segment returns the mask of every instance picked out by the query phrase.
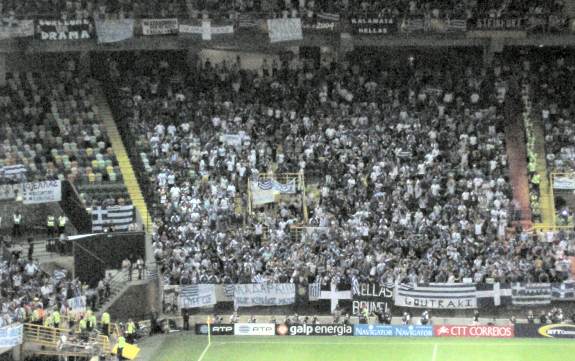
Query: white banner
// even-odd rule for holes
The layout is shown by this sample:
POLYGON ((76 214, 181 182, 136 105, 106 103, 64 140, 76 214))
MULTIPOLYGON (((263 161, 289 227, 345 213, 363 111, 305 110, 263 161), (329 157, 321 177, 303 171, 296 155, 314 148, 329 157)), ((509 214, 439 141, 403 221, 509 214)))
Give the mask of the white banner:
POLYGON ((22 188, 23 204, 38 204, 52 202, 57 202, 61 201, 61 180, 54 180, 52 181, 30 182, 26 183, 22 183, 22 188))
POLYGON ((84 296, 79 296, 77 297, 71 298, 67 300, 68 307, 72 310, 74 311, 78 311, 82 312, 86 311, 86 297, 84 296))
POLYGON ((297 18, 290 19, 286 18, 280 19, 268 19, 267 22, 269 32, 270 42, 272 43, 286 41, 292 41, 303 40, 303 35, 301 19, 297 18))
POLYGON ((170 19, 142 19, 142 31, 143 35, 169 35, 178 34, 179 29, 178 24, 178 18, 172 18, 170 19))
POLYGON ((95 22, 96 29, 99 43, 111 43, 123 41, 132 38, 134 35, 134 25, 135 23, 133 19, 115 19, 101 20, 97 19, 95 22))
POLYGON ((554 189, 567 190, 575 190, 575 178, 565 177, 554 177, 553 184, 554 189))
POLYGON ((180 309, 187 308, 195 308, 207 306, 211 306, 216 304, 216 299, 215 284, 194 284, 196 285, 183 286, 181 287, 180 294, 178 298, 178 304, 180 309))
POLYGON ((257 206, 275 202, 276 195, 279 195, 280 193, 272 189, 266 190, 261 189, 256 182, 251 182, 251 188, 252 202, 254 206, 257 206))
POLYGON ((35 204, 61 201, 61 183, 58 179, 54 181, 28 182, 26 183, 0 185, 0 200, 5 201, 15 200, 18 193, 22 197, 24 204, 35 204))
POLYGON ((295 302, 295 284, 235 284, 234 299, 234 305, 236 309, 240 307, 267 306, 276 306, 289 305, 295 302))
POLYGON ((234 29, 233 25, 212 26, 211 20, 202 20, 200 25, 192 25, 180 24, 179 29, 180 33, 195 34, 201 34, 203 40, 207 41, 212 40, 212 35, 227 34, 234 34, 234 29))
POLYGON ((16 324, 0 328, 0 348, 11 348, 16 346, 22 344, 23 340, 23 324, 16 324))
POLYGON ((275 324, 267 323, 235 323, 234 326, 234 335, 245 336, 275 336, 275 324))
POLYGON ((473 309, 477 308, 476 286, 472 284, 461 284, 431 283, 429 284, 422 284, 414 285, 402 284, 396 287, 395 301, 395 305, 401 307, 423 308, 430 309, 473 309))

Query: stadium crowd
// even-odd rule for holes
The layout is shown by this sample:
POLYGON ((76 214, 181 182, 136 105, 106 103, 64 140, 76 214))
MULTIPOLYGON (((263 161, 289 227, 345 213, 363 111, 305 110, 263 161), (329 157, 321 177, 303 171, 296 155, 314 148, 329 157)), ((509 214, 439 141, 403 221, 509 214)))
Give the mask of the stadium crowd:
POLYGON ((300 61, 265 62, 259 71, 244 70, 239 57, 235 63, 212 64, 208 61, 188 71, 170 66, 168 61, 142 63, 127 70, 113 60, 109 63, 112 82, 120 88, 126 119, 135 135, 149 176, 154 179, 159 215, 153 238, 153 251, 172 284, 211 282, 328 282, 349 283, 358 280, 420 282, 458 282, 467 277, 477 282, 490 278, 500 281, 561 281, 568 276, 563 264, 568 245, 565 234, 552 234, 543 244, 523 230, 509 228, 513 207, 507 175, 502 112, 509 94, 510 67, 498 65, 488 69, 470 65, 453 66, 449 69, 415 64, 386 69, 368 61, 334 63, 315 69, 300 61), (300 204, 281 202, 274 209, 256 209, 256 216, 243 227, 236 211, 236 196, 247 188, 246 181, 271 170, 277 173, 303 171, 307 174, 321 174, 316 184, 319 196, 305 198, 310 214, 309 225, 319 229, 295 240, 289 226, 301 223, 300 204), (225 134, 240 134, 241 143, 229 144, 225 134))
POLYGON ((359 1, 341 0, 337 1, 325 0, 190 0, 166 0, 162 1, 152 0, 95 0, 85 1, 55 0, 51 1, 29 0, 8 0, 1 3, 0 12, 5 19, 24 16, 54 16, 68 19, 77 18, 118 18, 167 17, 193 18, 207 14, 225 14, 232 18, 239 13, 252 12, 262 12, 268 14, 287 14, 311 17, 320 13, 340 14, 345 16, 351 12, 370 12, 386 15, 400 16, 423 15, 434 17, 442 17, 446 16, 469 19, 479 17, 487 17, 494 18, 549 14, 561 15, 563 8, 563 2, 559 0, 514 0, 505 2, 490 0, 486 1, 424 0, 365 0, 359 1))

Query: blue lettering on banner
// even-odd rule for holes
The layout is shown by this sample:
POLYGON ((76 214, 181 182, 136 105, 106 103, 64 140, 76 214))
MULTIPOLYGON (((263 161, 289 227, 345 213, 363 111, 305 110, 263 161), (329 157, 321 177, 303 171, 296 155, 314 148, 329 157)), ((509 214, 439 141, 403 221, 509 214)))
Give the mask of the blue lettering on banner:
POLYGON ((354 327, 354 336, 376 336, 399 337, 433 337, 433 327, 431 326, 416 325, 404 326, 387 325, 377 324, 373 325, 369 324, 356 324, 354 327))

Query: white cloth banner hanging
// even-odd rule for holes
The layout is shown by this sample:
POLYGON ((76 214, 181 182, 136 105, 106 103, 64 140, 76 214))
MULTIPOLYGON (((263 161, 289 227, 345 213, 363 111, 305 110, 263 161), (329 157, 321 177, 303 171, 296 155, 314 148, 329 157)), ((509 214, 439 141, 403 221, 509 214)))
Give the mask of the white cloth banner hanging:
POLYGON ((279 19, 268 19, 267 22, 269 32, 270 42, 273 43, 285 41, 294 41, 303 40, 303 35, 301 19, 299 18, 283 18, 279 19))
POLYGON ((234 306, 236 309, 240 307, 267 306, 276 306, 289 305, 295 303, 295 284, 287 283, 283 284, 239 284, 235 285, 234 294, 234 306))
POLYGON ((178 304, 180 309, 187 308, 196 308, 200 307, 209 306, 216 304, 216 290, 214 284, 194 284, 196 285, 183 286, 181 287, 180 294, 178 298, 178 304))

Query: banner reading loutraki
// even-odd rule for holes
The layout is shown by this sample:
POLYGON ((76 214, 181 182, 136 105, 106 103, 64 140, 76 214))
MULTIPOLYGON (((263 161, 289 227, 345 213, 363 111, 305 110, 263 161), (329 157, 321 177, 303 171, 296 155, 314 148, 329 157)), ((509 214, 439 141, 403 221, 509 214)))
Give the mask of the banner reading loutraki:
POLYGON ((179 33, 178 18, 170 18, 168 19, 141 19, 142 29, 142 34, 147 36, 156 35, 175 35, 179 33))
POLYGON ((289 305, 295 303, 295 284, 239 284, 235 285, 234 296, 234 305, 236 309, 240 307, 265 306, 274 306, 289 305))
POLYGON ((42 20, 44 19, 37 20, 36 33, 41 40, 48 41, 81 40, 91 39, 93 34, 93 29, 92 20, 88 18, 82 19, 60 20, 42 20))
POLYGON ((402 307, 424 308, 431 309, 473 309, 477 307, 476 287, 472 284, 458 284, 436 283, 424 284, 412 285, 402 284, 397 287, 395 297, 395 305, 402 307))

